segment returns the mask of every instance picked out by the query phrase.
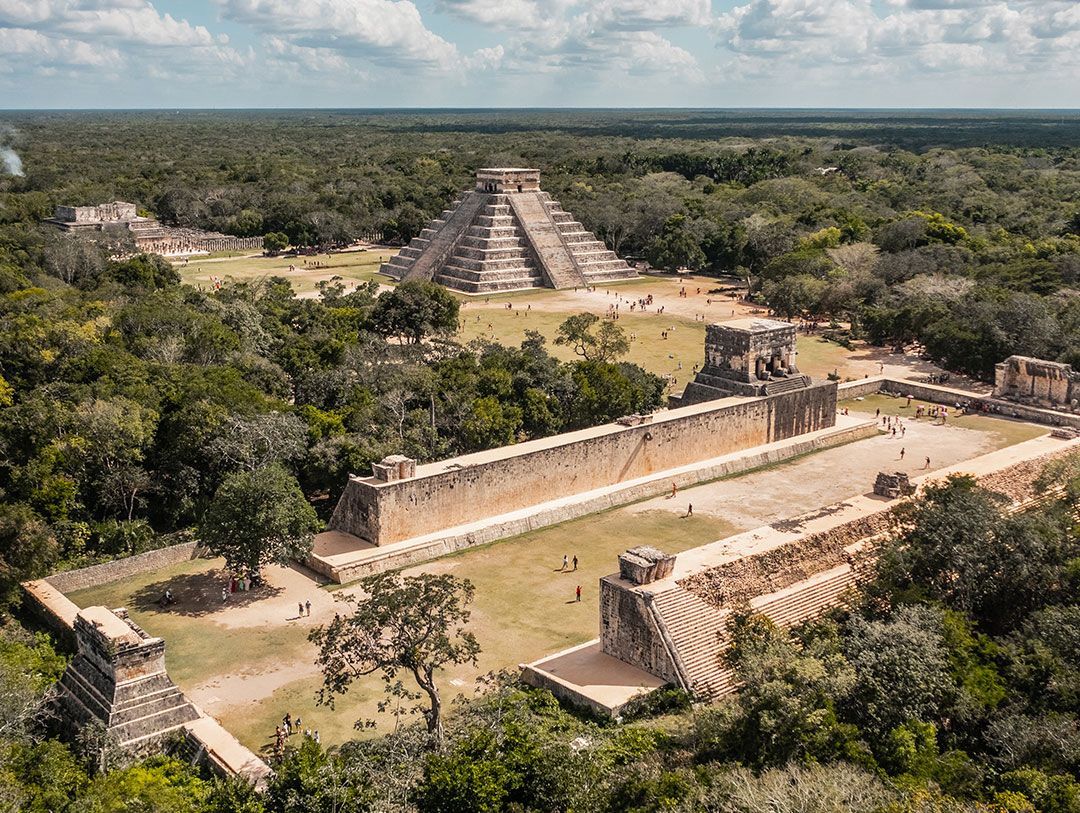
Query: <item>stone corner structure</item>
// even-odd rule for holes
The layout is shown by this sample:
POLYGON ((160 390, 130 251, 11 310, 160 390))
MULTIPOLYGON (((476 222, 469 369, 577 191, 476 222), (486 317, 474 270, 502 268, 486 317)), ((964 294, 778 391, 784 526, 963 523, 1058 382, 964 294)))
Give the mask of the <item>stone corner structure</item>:
POLYGON ((811 383, 810 377, 799 372, 796 361, 797 349, 796 327, 790 323, 762 318, 746 318, 706 326, 705 364, 683 393, 680 404, 687 405, 729 396, 759 396, 779 394, 806 387, 811 383))
POLYGON ((666 578, 673 572, 676 557, 665 553, 656 548, 649 546, 641 546, 628 550, 618 557, 620 577, 637 585, 642 585, 666 578))
POLYGON ((637 273, 539 188, 539 170, 524 168, 484 168, 477 170, 475 188, 466 192, 394 257, 380 267, 381 272, 398 280, 431 280, 453 289, 472 294, 542 287, 574 288, 635 278, 637 273))
POLYGON ((123 750, 139 753, 152 749, 164 736, 181 730, 185 724, 199 718, 199 713, 168 676, 165 669, 165 640, 150 636, 128 619, 124 611, 114 611, 98 606, 79 610, 73 625, 77 653, 66 669, 60 681, 59 703, 66 723, 80 727, 95 722, 101 723, 109 739, 123 750))
POLYGON ((1080 373, 1074 371, 1071 365, 1023 356, 1013 355, 995 366, 995 387, 992 396, 1016 402, 1076 412, 1080 407, 1080 373))

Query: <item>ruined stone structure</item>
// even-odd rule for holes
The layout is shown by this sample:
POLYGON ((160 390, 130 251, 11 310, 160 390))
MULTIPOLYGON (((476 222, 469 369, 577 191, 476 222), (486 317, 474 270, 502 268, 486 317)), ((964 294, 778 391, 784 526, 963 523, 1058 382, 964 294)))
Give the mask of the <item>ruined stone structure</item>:
POLYGON ((1015 355, 996 365, 994 397, 1054 409, 1077 411, 1080 398, 1080 373, 1075 372, 1071 365, 1015 355))
POLYGON ((81 726, 93 722, 102 723, 107 736, 122 749, 138 753, 151 749, 166 735, 179 730, 200 716, 165 672, 164 639, 151 637, 121 613, 101 607, 90 607, 79 611, 73 625, 78 652, 61 677, 59 700, 65 722, 81 726))
POLYGON ((733 395, 752 396, 771 395, 795 390, 810 385, 810 377, 799 373, 796 361, 796 330, 793 324, 767 319, 748 318, 706 326, 705 365, 684 391, 680 404, 685 405, 733 395))
POLYGON ((351 477, 327 527, 382 546, 589 491, 836 425, 836 383, 826 382, 771 396, 710 402, 657 413, 651 422, 615 423, 463 456, 410 469, 414 474, 402 477, 402 460, 381 463, 372 477, 351 477))
POLYGON ((381 267, 381 272, 399 280, 431 280, 465 293, 483 293, 539 287, 575 288, 633 278, 637 274, 539 187, 539 170, 515 168, 489 168, 477 170, 475 189, 467 191, 404 248, 381 267))
POLYGON ((873 486, 873 494, 893 499, 912 494, 914 489, 910 482, 909 476, 904 472, 889 473, 885 472, 879 472, 873 486))
POLYGON ((109 228, 125 229, 130 235, 138 251, 166 255, 180 255, 224 251, 257 250, 262 248, 262 237, 239 237, 189 228, 166 227, 155 219, 138 216, 135 204, 117 201, 85 207, 57 206, 53 218, 45 221, 62 230, 75 233, 99 232, 109 228))

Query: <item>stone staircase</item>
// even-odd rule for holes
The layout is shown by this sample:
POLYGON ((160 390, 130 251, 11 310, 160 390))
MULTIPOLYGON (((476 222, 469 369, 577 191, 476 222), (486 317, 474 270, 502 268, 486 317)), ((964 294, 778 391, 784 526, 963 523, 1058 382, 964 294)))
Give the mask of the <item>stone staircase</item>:
POLYGON ((775 395, 793 391, 804 388, 810 384, 810 377, 802 374, 797 374, 771 380, 764 387, 766 395, 775 395))
POLYGON ((459 242, 469 229, 474 219, 480 210, 487 202, 487 195, 475 192, 468 192, 449 213, 439 229, 429 239, 424 251, 411 260, 410 266, 404 275, 403 280, 433 280, 452 255, 459 242))
MULTIPOLYGON (((733 692, 739 686, 734 672, 723 664, 722 656, 728 645, 729 638, 726 627, 731 611, 714 607, 681 586, 677 585, 654 595, 653 605, 656 616, 674 647, 674 655, 689 683, 688 690, 698 699, 711 700, 733 692)), ((771 594, 755 599, 751 604, 754 611, 764 615, 780 627, 792 627, 818 616, 841 601, 844 594, 856 584, 857 576, 849 565, 843 564, 771 594)))
POLYGON ((653 601, 654 609, 674 648, 674 653, 689 684, 687 688, 693 695, 703 698, 717 697, 730 691, 727 687, 728 683, 734 684, 733 675, 721 664, 720 657, 726 645, 727 635, 726 624, 730 613, 711 606, 690 592, 677 585, 655 595, 653 601))
POLYGON ((537 194, 513 194, 508 196, 513 213, 528 239, 546 279, 550 286, 557 289, 583 287, 586 283, 549 209, 547 202, 537 194))

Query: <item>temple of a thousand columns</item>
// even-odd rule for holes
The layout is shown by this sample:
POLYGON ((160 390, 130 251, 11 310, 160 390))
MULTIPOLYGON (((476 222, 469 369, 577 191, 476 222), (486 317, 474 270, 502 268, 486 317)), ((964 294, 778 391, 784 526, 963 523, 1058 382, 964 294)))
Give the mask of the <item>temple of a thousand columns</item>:
POLYGON ((475 189, 466 192, 394 257, 381 266, 381 272, 399 280, 432 280, 448 287, 471 294, 541 287, 576 288, 634 278, 637 273, 539 188, 539 169, 488 168, 477 170, 475 189))

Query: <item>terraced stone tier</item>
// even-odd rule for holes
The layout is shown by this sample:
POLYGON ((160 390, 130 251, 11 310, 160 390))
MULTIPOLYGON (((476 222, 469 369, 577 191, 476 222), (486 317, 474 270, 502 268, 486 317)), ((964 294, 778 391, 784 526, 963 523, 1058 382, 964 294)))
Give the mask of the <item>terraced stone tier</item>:
POLYGON ((381 272, 397 279, 426 278, 471 294, 542 286, 573 287, 596 282, 612 282, 637 276, 634 271, 598 240, 546 193, 531 187, 522 191, 492 191, 490 183, 478 183, 477 190, 466 192, 395 256, 382 265, 381 272))

